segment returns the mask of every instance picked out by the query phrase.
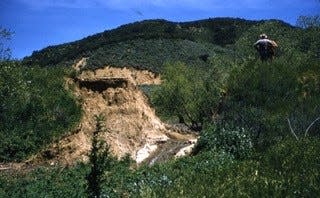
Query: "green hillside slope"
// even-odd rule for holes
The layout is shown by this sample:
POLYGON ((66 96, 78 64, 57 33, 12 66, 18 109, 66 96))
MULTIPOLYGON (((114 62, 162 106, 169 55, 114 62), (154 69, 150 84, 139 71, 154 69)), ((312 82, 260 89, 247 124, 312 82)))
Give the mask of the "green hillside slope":
MULTIPOLYGON (((163 50, 170 52, 180 52, 179 48, 171 42, 167 43, 165 41, 175 40, 178 44, 184 46, 186 42, 185 52, 179 53, 185 53, 183 59, 190 57, 194 59, 199 56, 199 50, 206 48, 208 43, 210 52, 204 51, 212 55, 212 46, 219 46, 223 47, 233 45, 250 28, 265 23, 265 21, 250 21, 241 19, 227 18, 216 18, 189 22, 179 23, 162 20, 148 20, 125 25, 119 27, 115 29, 96 34, 75 42, 68 43, 55 46, 50 46, 42 50, 33 52, 31 56, 24 58, 23 62, 28 65, 32 64, 36 64, 40 66, 50 66, 68 63, 72 63, 76 59, 84 57, 92 57, 93 66, 96 68, 97 64, 128 65, 141 66, 141 61, 131 61, 142 57, 138 50, 157 56, 161 47, 158 43, 164 43, 163 50), (101 61, 101 54, 107 57, 103 58, 108 60, 110 56, 114 56, 112 61, 101 61), (201 48, 194 51, 188 49, 188 45, 194 45, 192 47, 201 48), (133 50, 129 55, 127 50, 133 50), (137 55, 132 53, 138 51, 137 55)), ((290 25, 278 21, 284 27, 291 28, 290 25)), ((154 60, 158 66, 163 63, 155 60, 154 60)), ((160 57, 167 55, 160 52, 160 57)), ((170 57, 165 59, 170 61, 170 57)), ((175 60, 176 56, 171 58, 175 60)))

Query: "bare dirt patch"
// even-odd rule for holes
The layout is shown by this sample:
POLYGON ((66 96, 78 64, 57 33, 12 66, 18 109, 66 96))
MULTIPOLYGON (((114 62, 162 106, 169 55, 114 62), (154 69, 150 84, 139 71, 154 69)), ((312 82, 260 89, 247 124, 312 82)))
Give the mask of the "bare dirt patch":
MULTIPOLYGON (((53 165, 56 164, 71 165, 79 161, 87 161, 91 145, 92 134, 95 129, 96 121, 95 116, 100 115, 104 117, 103 123, 107 130, 103 133, 102 137, 109 145, 113 154, 119 158, 128 154, 139 163, 158 153, 166 152, 166 149, 172 151, 171 146, 175 148, 174 151, 178 152, 183 146, 189 146, 188 140, 197 138, 192 134, 184 134, 163 123, 156 115, 154 110, 150 106, 147 98, 139 88, 138 85, 157 84, 161 83, 160 77, 152 72, 139 70, 128 68, 118 68, 107 67, 93 71, 87 71, 83 72, 74 79, 66 79, 67 87, 72 87, 74 94, 83 108, 83 116, 77 129, 57 142, 52 144, 42 152, 34 156, 27 161, 30 164, 35 164, 44 163, 53 165), (169 141, 171 144, 163 144, 169 141), (164 149, 164 145, 169 148, 164 149)), ((78 68, 81 66, 79 62, 75 67, 78 68)), ((171 153, 173 157, 177 153, 171 153)))

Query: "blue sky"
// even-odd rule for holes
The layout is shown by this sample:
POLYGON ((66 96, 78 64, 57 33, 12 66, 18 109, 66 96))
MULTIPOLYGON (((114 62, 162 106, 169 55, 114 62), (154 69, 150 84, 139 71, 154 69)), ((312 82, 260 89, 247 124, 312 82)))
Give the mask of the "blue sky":
POLYGON ((54 45, 77 40, 82 38, 105 30, 112 29, 124 24, 145 19, 165 19, 173 21, 187 21, 217 17, 238 17, 246 19, 279 19, 294 25, 298 16, 303 15, 311 15, 320 14, 320 0, 0 0, 0 26, 7 28, 15 32, 12 39, 9 44, 12 49, 12 54, 14 58, 22 58, 30 54, 35 50, 39 50, 49 45, 54 45))

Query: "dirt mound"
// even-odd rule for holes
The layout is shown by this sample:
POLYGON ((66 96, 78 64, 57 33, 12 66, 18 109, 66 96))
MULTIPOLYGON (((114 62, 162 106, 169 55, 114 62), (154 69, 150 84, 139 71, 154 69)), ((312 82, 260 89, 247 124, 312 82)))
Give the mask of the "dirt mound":
MULTIPOLYGON (((186 134, 180 134, 174 131, 167 126, 155 115, 155 111, 149 106, 147 97, 143 93, 138 87, 138 85, 153 84, 160 84, 160 77, 148 71, 143 71, 134 69, 106 67, 95 71, 86 71, 82 73, 75 79, 67 79, 67 87, 73 87, 73 92, 81 104, 83 111, 83 115, 80 123, 77 129, 71 134, 63 138, 58 142, 53 144, 47 149, 29 160, 29 163, 36 163, 45 162, 51 164, 73 164, 78 161, 87 161, 91 145, 92 134, 95 129, 96 122, 95 115, 101 115, 105 118, 103 123, 107 130, 103 133, 103 137, 109 145, 113 154, 119 157, 130 154, 133 159, 140 163, 146 159, 157 150, 159 145, 171 139, 176 139, 180 141, 187 141, 196 137, 194 135, 186 134)), ((80 62, 74 66, 77 68, 81 67, 80 62)))

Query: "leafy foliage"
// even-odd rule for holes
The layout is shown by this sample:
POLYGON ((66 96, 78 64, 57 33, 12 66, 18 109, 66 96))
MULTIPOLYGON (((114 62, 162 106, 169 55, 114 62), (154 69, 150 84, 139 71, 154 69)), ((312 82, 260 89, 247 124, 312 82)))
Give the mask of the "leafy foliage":
POLYGON ((314 28, 318 27, 319 29, 320 25, 320 15, 317 15, 313 16, 300 16, 297 20, 297 26, 303 28, 314 28))
POLYGON ((308 126, 320 113, 319 104, 319 81, 320 79, 318 62, 298 53, 294 53, 287 57, 279 58, 271 64, 267 64, 254 61, 249 62, 241 68, 236 68, 231 75, 228 85, 229 96, 225 106, 224 115, 225 122, 236 122, 237 125, 252 129, 256 137, 257 141, 268 142, 288 135, 289 128, 286 119, 289 118, 292 122, 296 130, 302 133, 308 126))
POLYGON ((253 148, 252 142, 248 132, 244 128, 240 128, 228 126, 223 127, 218 125, 210 125, 201 132, 201 136, 194 150, 195 155, 198 151, 214 150, 219 151, 221 150, 232 155, 237 159, 242 159, 246 158, 250 156, 253 148))
POLYGON ((194 129, 200 130, 205 121, 210 119, 214 112, 214 108, 218 105, 221 89, 218 82, 215 82, 213 76, 215 75, 214 70, 206 71, 206 73, 201 70, 188 67, 185 64, 177 62, 179 63, 165 65, 163 76, 164 83, 153 91, 152 98, 152 103, 157 107, 159 112, 167 116, 177 116, 180 122, 185 124, 194 129))
POLYGON ((19 161, 36 152, 62 135, 76 124, 80 118, 81 111, 70 92, 65 90, 63 77, 67 73, 63 68, 58 68, 23 67, 17 62, 5 61, 0 63, 0 136, 1 140, 0 145, 0 161, 19 161))
POLYGON ((87 190, 88 197, 100 197, 101 195, 101 186, 104 180, 104 172, 109 170, 110 169, 112 158, 111 160, 109 148, 106 142, 100 139, 99 140, 100 133, 105 132, 105 131, 104 127, 102 123, 104 118, 100 115, 96 117, 96 130, 93 132, 92 145, 91 151, 89 157, 89 161, 91 166, 91 170, 89 174, 88 174, 86 178, 88 183, 87 190))
POLYGON ((274 173, 273 177, 278 179, 279 183, 277 186, 279 189, 281 183, 289 187, 290 187, 286 192, 288 196, 314 196, 319 193, 320 188, 318 183, 320 182, 319 177, 320 158, 318 154, 319 150, 319 139, 307 138, 299 141, 296 141, 293 139, 281 142, 270 149, 263 158, 262 162, 263 166, 270 168, 270 172, 266 172, 266 174, 274 173))
POLYGON ((13 33, 9 30, 0 26, 0 61, 2 61, 10 59, 11 55, 11 50, 8 46, 7 48, 7 41, 10 40, 13 33))
POLYGON ((86 197, 85 191, 86 185, 86 181, 84 175, 88 172, 89 167, 82 164, 78 165, 78 166, 71 168, 54 167, 48 168, 39 168, 24 174, 20 173, 8 172, 9 173, 1 172, 0 175, 0 193, 1 197, 7 198, 20 197, 86 197))

